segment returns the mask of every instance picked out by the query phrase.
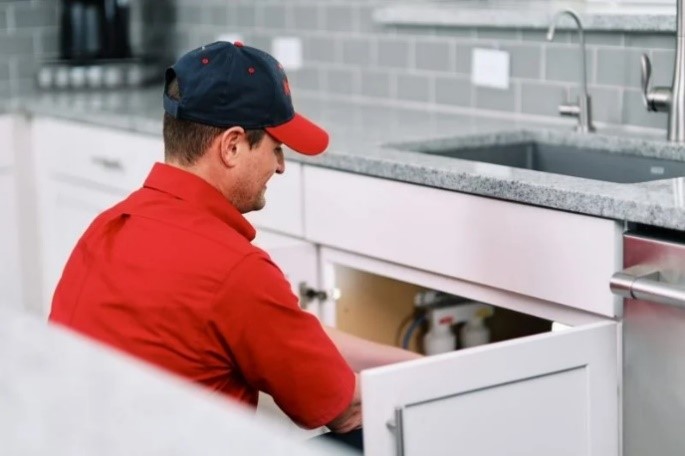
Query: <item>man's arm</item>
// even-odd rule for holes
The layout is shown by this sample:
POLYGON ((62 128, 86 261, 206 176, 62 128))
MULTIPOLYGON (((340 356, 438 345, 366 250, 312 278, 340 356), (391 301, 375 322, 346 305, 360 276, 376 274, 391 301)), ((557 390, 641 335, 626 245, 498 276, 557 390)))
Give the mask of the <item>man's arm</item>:
POLYGON ((355 372, 359 372, 364 369, 415 359, 423 357, 422 355, 406 350, 370 341, 341 331, 331 327, 323 326, 325 331, 349 365, 355 372))
POLYGON ((349 406, 337 417, 326 425, 330 430, 337 433, 347 433, 362 426, 361 400, 359 375, 355 373, 355 385, 354 394, 349 406))

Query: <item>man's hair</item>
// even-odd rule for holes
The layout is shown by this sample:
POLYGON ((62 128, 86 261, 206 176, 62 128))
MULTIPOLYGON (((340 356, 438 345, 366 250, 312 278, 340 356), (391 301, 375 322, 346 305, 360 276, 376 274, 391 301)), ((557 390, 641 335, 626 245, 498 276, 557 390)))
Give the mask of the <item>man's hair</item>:
MULTIPOLYGON (((191 165, 202 156, 216 138, 227 129, 176 118, 165 112, 163 120, 163 133, 165 152, 165 160, 177 162, 183 165, 191 165)), ((265 134, 265 129, 246 129, 246 138, 251 149, 260 143, 265 134)), ((168 84, 167 95, 176 101, 182 97, 177 79, 175 78, 168 84)))

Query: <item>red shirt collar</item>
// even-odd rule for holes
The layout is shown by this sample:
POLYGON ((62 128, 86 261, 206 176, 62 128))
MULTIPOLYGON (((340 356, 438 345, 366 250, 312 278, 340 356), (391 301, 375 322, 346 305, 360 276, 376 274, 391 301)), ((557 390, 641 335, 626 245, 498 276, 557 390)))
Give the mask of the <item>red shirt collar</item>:
POLYGON ((234 206, 215 188, 198 176, 182 169, 162 163, 155 163, 144 183, 145 188, 161 191, 188 202, 202 209, 206 210, 226 223, 246 238, 251 241, 255 238, 256 232, 254 228, 234 206))

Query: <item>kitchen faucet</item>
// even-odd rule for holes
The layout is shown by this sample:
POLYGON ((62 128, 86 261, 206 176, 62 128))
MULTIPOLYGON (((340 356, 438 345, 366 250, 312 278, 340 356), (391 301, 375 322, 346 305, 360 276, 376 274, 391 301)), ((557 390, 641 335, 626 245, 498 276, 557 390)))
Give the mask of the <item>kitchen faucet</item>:
POLYGON ((669 141, 680 143, 685 142, 685 72, 685 56, 684 35, 683 0, 677 0, 676 5, 676 57, 672 87, 661 87, 649 88, 649 82, 651 74, 651 64, 647 55, 643 54, 641 58, 641 80, 643 101, 648 111, 668 111, 668 126, 667 137, 669 141))
POLYGON ((564 9, 557 12, 554 16, 549 27, 547 35, 547 40, 552 41, 554 37, 556 25, 559 18, 563 15, 569 15, 576 23, 578 30, 580 48, 581 66, 581 92, 578 97, 578 102, 574 104, 570 103, 564 103, 559 106, 559 113, 563 116, 573 116, 578 118, 576 130, 581 133, 588 133, 594 131, 595 129, 592 123, 591 112, 591 100, 587 88, 586 52, 583 27, 578 15, 572 9, 564 9))

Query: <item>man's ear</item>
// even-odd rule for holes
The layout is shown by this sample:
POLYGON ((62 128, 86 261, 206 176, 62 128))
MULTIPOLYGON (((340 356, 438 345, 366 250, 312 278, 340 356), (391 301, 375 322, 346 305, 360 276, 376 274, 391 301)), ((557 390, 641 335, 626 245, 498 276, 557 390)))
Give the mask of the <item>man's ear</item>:
POLYGON ((219 153, 223 164, 230 168, 234 167, 242 149, 241 143, 245 141, 245 130, 241 127, 231 127, 223 132, 218 138, 219 146, 219 153))

